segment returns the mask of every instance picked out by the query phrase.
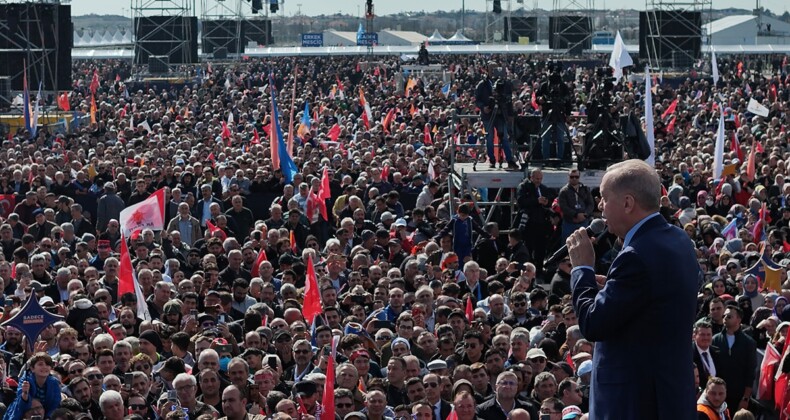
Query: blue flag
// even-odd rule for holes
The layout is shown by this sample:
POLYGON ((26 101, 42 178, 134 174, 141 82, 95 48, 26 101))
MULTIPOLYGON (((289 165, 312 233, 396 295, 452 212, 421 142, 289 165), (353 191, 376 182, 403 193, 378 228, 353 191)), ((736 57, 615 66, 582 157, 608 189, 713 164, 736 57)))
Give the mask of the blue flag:
POLYGON ((297 167, 287 150, 287 146, 283 139, 283 135, 279 119, 279 113, 276 100, 276 94, 274 87, 273 79, 270 77, 270 86, 272 90, 272 103, 274 127, 278 143, 278 154, 280 161, 280 167, 287 182, 292 184, 294 176, 298 171, 297 167))
POLYGON ((309 130, 311 126, 310 117, 309 102, 305 102, 305 105, 302 120, 302 124, 309 130))
POLYGON ((442 87, 441 92, 445 97, 449 96, 450 90, 450 83, 447 83, 442 87))
POLYGON ((360 44, 365 33, 364 29, 363 28, 362 23, 360 23, 358 28, 357 35, 357 43, 360 44))

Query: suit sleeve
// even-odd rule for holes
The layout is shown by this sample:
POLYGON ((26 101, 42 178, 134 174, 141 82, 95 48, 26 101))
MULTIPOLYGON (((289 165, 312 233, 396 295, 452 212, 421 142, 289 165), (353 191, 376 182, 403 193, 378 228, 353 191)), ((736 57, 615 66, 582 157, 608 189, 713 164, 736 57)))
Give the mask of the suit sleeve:
POLYGON ((615 259, 605 286, 599 292, 594 273, 591 269, 581 269, 573 270, 571 281, 573 305, 577 315, 580 328, 583 336, 590 341, 603 341, 619 333, 622 327, 630 321, 646 299, 648 284, 645 274, 648 270, 633 252, 625 252, 615 259))

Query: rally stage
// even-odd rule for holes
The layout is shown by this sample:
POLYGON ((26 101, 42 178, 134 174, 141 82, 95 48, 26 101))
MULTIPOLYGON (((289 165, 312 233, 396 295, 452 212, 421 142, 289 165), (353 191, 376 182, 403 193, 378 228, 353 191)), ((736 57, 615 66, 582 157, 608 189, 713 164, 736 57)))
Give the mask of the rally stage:
MULTIPOLYGON (((475 170, 471 163, 455 163, 454 170, 471 188, 516 188, 527 176, 529 171, 509 171, 499 168, 489 168, 487 163, 478 163, 475 170)), ((563 167, 547 167, 541 168, 543 172, 543 184, 550 188, 559 189, 568 183, 568 172, 576 165, 563 167)), ((581 172, 581 182, 590 189, 599 187, 606 170, 586 170, 581 172)), ((531 166, 535 168, 540 166, 531 166)))

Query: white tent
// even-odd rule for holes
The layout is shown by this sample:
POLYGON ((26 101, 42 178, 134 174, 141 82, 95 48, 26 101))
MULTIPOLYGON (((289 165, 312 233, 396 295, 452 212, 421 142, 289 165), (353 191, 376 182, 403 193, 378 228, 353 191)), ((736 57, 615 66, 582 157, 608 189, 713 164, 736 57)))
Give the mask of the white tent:
POLYGON ((110 31, 106 31, 102 39, 102 45, 112 45, 113 43, 113 35, 110 31))
POLYGON ((124 38, 122 32, 119 30, 115 32, 115 33, 112 40, 113 44, 116 45, 124 44, 124 38))
POLYGON ((84 45, 84 42, 82 38, 78 33, 77 31, 74 31, 73 34, 74 45, 76 46, 80 46, 84 45))
POLYGON ((431 36, 426 39, 429 43, 446 41, 446 38, 441 35, 441 33, 439 33, 438 29, 435 29, 435 30, 431 36))
POLYGON ((92 36, 91 40, 89 41, 90 45, 101 45, 102 43, 103 38, 99 32, 100 31, 95 31, 92 36))
POLYGON ((460 30, 458 30, 452 37, 447 40, 447 41, 457 43, 466 43, 473 42, 473 41, 462 34, 460 30))

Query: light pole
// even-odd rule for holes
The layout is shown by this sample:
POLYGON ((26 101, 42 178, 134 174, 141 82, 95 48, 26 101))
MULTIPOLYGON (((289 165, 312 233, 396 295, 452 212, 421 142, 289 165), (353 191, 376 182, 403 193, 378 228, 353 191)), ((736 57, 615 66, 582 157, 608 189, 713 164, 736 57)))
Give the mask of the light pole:
POLYGON ((464 34, 465 24, 465 0, 462 0, 462 12, 461 10, 462 17, 461 30, 461 34, 464 34))

